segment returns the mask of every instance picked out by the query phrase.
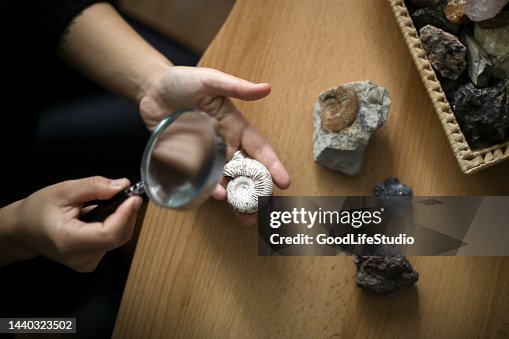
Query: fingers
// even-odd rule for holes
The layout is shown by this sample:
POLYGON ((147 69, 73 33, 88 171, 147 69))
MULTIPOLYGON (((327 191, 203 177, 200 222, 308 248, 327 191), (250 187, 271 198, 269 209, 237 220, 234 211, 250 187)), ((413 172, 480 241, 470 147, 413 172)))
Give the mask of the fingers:
POLYGON ((266 83, 253 83, 213 69, 203 69, 202 78, 202 82, 213 95, 220 96, 231 97, 243 100, 249 101, 261 99, 269 94, 271 90, 270 84, 266 83))
POLYGON ((241 143, 244 150, 249 156, 259 161, 267 167, 272 176, 274 183, 281 189, 287 189, 290 185, 290 177, 287 171, 272 148, 258 132, 253 127, 248 125, 243 134, 241 143))
POLYGON ((113 180, 98 176, 91 177, 82 179, 65 181, 59 187, 59 195, 62 201, 66 203, 72 202, 79 203, 98 199, 103 200, 109 199, 124 189, 129 187, 130 183, 128 179, 121 179, 113 180))
POLYGON ((142 204, 143 201, 141 197, 135 196, 128 199, 120 205, 114 213, 109 216, 104 222, 84 223, 77 220, 70 231, 72 235, 73 240, 68 241, 69 246, 72 246, 76 250, 81 249, 85 251, 108 251, 119 247, 129 241, 132 236, 135 224, 137 212, 142 204))

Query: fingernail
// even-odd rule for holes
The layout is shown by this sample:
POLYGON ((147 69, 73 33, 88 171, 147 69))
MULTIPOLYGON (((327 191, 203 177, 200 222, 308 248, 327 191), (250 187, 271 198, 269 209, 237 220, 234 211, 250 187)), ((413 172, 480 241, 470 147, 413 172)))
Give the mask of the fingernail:
POLYGON ((111 181, 110 185, 116 187, 121 187, 125 186, 125 180, 127 179, 123 178, 121 179, 116 179, 111 181))

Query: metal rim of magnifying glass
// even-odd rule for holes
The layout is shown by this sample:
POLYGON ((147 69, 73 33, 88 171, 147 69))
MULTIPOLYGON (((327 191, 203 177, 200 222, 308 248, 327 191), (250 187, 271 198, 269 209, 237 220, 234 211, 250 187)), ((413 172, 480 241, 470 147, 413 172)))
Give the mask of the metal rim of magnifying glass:
POLYGON ((207 119, 212 119, 205 113, 195 109, 184 108, 176 111, 162 120, 154 130, 144 150, 141 167, 141 177, 145 192, 151 201, 157 205, 164 208, 181 209, 188 209, 198 205, 210 197, 216 185, 218 184, 222 174, 226 157, 226 147, 222 138, 217 133, 214 133, 214 153, 211 158, 211 163, 209 167, 209 172, 205 180, 191 191, 189 197, 180 203, 174 203, 162 201, 161 198, 153 193, 148 184, 149 180, 148 176, 150 160, 153 149, 160 134, 179 117, 185 113, 192 112, 198 113, 204 115, 207 119))

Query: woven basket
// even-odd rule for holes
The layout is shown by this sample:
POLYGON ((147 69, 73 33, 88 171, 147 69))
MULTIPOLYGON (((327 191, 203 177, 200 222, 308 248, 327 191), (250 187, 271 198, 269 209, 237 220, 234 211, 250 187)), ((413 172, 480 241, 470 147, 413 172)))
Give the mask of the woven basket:
POLYGON ((453 152, 462 171, 467 174, 471 174, 494 165, 503 161, 509 159, 509 141, 501 144, 474 150, 470 148, 457 122, 439 81, 427 57, 411 18, 403 0, 388 0, 405 41, 418 71, 431 100, 439 119, 448 138, 453 152))

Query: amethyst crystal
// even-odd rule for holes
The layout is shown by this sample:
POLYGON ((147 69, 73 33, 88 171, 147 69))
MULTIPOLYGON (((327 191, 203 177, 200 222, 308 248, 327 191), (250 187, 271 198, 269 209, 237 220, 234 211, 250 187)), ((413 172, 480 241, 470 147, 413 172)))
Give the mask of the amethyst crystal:
POLYGON ((509 0, 467 0, 465 8, 465 14, 473 21, 479 21, 486 20, 493 17, 500 12, 505 5, 509 2, 509 0))
POLYGON ((454 95, 454 105, 453 110, 460 126, 467 141, 472 147, 480 148, 499 143, 505 140, 509 135, 509 108, 508 95, 509 81, 498 81, 495 85, 484 88, 477 88, 471 83, 461 86, 454 95))
POLYGON ((427 25, 420 29, 420 38, 426 51, 428 57, 434 69, 446 78, 457 79, 463 72, 467 66, 466 57, 466 47, 461 43, 457 37, 440 29, 430 25, 427 25))
POLYGON ((357 276, 356 281, 358 286, 367 292, 385 295, 395 295, 402 289, 413 284, 418 280, 419 276, 418 272, 414 270, 409 261, 403 256, 395 256, 391 257, 381 256, 355 256, 354 259, 357 269, 357 276))

